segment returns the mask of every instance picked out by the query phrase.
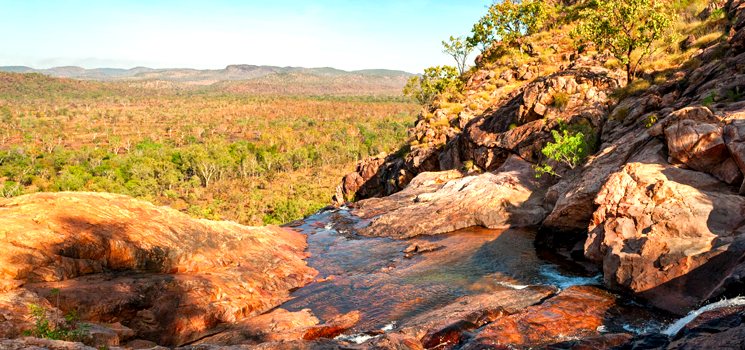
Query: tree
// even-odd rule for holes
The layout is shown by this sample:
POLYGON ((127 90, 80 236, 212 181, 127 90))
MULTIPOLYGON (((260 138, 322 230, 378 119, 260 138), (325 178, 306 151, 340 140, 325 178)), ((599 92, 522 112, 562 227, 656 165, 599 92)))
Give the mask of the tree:
POLYGON ((494 41, 501 40, 508 43, 517 42, 522 54, 522 37, 533 34, 541 29, 548 14, 546 6, 542 1, 536 0, 529 1, 511 0, 504 0, 489 7, 487 14, 482 17, 474 26, 472 30, 473 35, 465 40, 471 45, 475 47, 479 47, 482 52, 486 51, 494 41))
POLYGON ((416 100, 429 111, 437 96, 443 93, 461 90, 463 83, 458 79, 459 75, 456 67, 449 66, 435 67, 426 68, 422 76, 414 76, 409 78, 406 85, 403 90, 404 95, 408 96, 416 100))
POLYGON ((473 51, 474 45, 467 41, 465 37, 456 37, 451 36, 448 43, 443 40, 442 44, 444 48, 442 52, 452 57, 455 59, 459 73, 462 75, 466 68, 468 55, 473 51))
POLYGON ((580 44, 591 41, 600 50, 608 49, 610 53, 626 66, 627 79, 630 83, 634 78, 639 65, 654 52, 659 41, 671 37, 671 30, 675 16, 661 0, 594 0, 593 5, 581 12, 582 21, 570 34, 573 39, 580 44), (638 58, 633 62, 632 53, 638 53, 638 58))

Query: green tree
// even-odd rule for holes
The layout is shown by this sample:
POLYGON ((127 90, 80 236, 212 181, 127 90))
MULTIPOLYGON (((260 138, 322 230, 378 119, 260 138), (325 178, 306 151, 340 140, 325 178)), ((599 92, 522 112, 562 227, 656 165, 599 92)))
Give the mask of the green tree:
POLYGON ((455 59, 460 76, 463 74, 466 68, 467 64, 467 59, 469 55, 474 49, 474 45, 467 41, 465 37, 455 37, 451 36, 449 41, 442 41, 443 48, 443 53, 447 54, 455 59))
POLYGON ((616 58, 626 66, 627 79, 630 83, 634 78, 639 65, 655 51, 660 40, 671 38, 673 24, 675 16, 662 0, 593 0, 593 4, 579 14, 582 21, 570 34, 573 39, 580 44, 591 41, 600 50, 608 49, 616 58), (638 55, 635 59, 631 57, 634 53, 638 55))
POLYGON ((544 22, 548 16, 547 6, 541 1, 537 0, 526 1, 514 0, 504 0, 489 7, 487 14, 482 17, 472 28, 472 36, 466 39, 469 44, 476 47, 479 47, 482 52, 486 51, 494 41, 501 40, 507 43, 517 43, 522 54, 522 37, 535 33, 542 28, 544 22))
POLYGON ((437 96, 443 93, 458 91, 461 89, 463 84, 459 77, 457 68, 450 66, 437 66, 435 67, 426 68, 423 75, 418 77, 414 76, 409 78, 406 85, 403 90, 404 95, 411 97, 417 101, 428 110, 430 110, 437 96))

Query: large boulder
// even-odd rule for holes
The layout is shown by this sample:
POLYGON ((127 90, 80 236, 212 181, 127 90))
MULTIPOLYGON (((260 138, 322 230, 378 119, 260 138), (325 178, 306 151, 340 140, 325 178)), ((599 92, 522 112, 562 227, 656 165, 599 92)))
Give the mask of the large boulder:
POLYGON ((30 302, 46 304, 51 301, 64 312, 75 310, 84 321, 100 323, 120 323, 134 330, 134 336, 165 345, 178 345, 196 340, 219 330, 221 326, 264 313, 289 299, 291 291, 312 281, 317 272, 305 264, 307 246, 304 235, 274 226, 248 227, 229 222, 198 220, 168 208, 156 206, 121 195, 97 193, 64 193, 41 193, 0 200, 0 279, 6 290, 0 293, 0 337, 15 336, 20 324, 28 325, 27 309, 30 302), (59 288, 59 298, 53 297, 53 289, 59 288))
MULTIPOLYGON (((368 226, 358 231, 361 236, 384 236, 398 238, 408 238, 420 235, 435 235, 473 226, 481 226, 489 228, 524 227, 539 224, 549 212, 543 206, 543 192, 548 186, 545 177, 537 178, 530 164, 516 156, 511 156, 496 172, 458 178, 442 183, 414 179, 411 185, 403 191, 387 197, 369 199, 357 203, 357 208, 352 214, 365 218, 375 218, 368 226)), ((422 174, 422 177, 429 178, 434 175, 422 174)))
POLYGON ((738 264, 745 255, 745 230, 742 225, 745 215, 745 200, 729 187, 707 174, 671 166, 661 159, 649 159, 636 163, 630 163, 609 178, 594 201, 598 208, 594 213, 585 247, 585 257, 603 264, 605 283, 611 288, 633 293, 658 307, 677 313, 684 313, 700 302, 715 296, 738 278, 738 264))

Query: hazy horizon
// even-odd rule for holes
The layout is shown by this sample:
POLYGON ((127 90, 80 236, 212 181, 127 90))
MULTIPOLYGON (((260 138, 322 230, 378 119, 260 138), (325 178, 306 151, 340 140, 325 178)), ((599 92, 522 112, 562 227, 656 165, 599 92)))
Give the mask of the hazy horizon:
POLYGON ((419 73, 426 67, 454 63, 450 57, 441 53, 441 41, 451 36, 468 35, 473 23, 485 13, 485 7, 492 1, 472 0, 458 2, 417 0, 404 2, 386 1, 371 3, 337 0, 323 0, 307 2, 284 0, 270 2, 224 0, 214 1, 160 1, 156 4, 141 0, 98 2, 79 0, 54 1, 34 0, 22 2, 0 0, 0 6, 12 15, 0 24, 0 30, 15 34, 4 40, 4 50, 0 54, 0 66, 26 66, 39 69, 67 66, 76 66, 88 69, 145 67, 157 69, 173 68, 222 69, 231 64, 239 64, 304 67, 310 68, 331 67, 348 71, 366 69, 388 69, 419 73))

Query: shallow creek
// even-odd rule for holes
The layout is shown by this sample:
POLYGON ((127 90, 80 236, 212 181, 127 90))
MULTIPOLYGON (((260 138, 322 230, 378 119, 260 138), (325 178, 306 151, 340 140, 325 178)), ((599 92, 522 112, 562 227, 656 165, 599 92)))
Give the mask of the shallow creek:
MULTIPOLYGON (((303 224, 293 228, 308 235, 309 251, 312 255, 306 262, 320 272, 318 279, 334 278, 326 281, 313 283, 293 293, 293 299, 281 307, 294 312, 308 307, 322 321, 353 310, 361 310, 363 319, 349 333, 381 329, 390 330, 407 318, 448 304, 463 296, 540 284, 556 286, 563 289, 573 285, 602 285, 602 277, 591 275, 551 254, 537 251, 533 244, 535 230, 527 229, 488 230, 481 228, 471 228, 452 233, 404 240, 384 238, 363 238, 355 235, 356 230, 370 222, 352 215, 346 209, 319 213, 305 218, 303 224), (436 243, 443 246, 439 249, 407 257, 404 251, 410 244, 436 243)), ((640 333, 660 330, 673 320, 665 315, 641 307, 632 301, 620 298, 619 305, 613 309, 605 327, 607 331, 640 333)))

